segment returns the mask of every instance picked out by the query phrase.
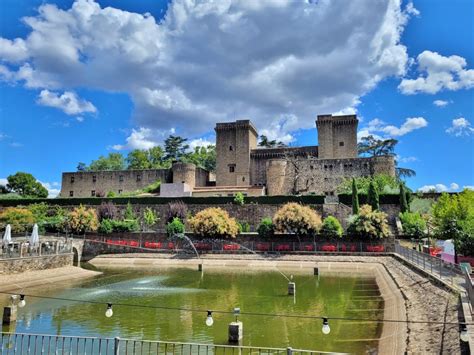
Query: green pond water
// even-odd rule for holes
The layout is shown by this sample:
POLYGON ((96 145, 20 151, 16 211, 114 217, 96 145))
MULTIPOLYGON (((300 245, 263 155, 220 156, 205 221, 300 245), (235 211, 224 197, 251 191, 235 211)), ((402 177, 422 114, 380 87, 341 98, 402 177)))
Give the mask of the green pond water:
MULTIPOLYGON (((104 270, 102 275, 92 279, 24 290, 24 293, 89 301, 98 301, 104 304, 91 304, 52 300, 28 298, 26 307, 19 309, 18 320, 14 329, 6 329, 11 331, 31 333, 131 338, 136 339, 227 344, 227 325, 235 318, 231 315, 213 314, 214 324, 211 328, 205 325, 206 313, 119 306, 113 306, 114 315, 110 318, 105 318, 106 303, 122 303, 143 305, 232 311, 234 307, 240 307, 242 312, 274 313, 300 315, 327 315, 335 317, 370 318, 381 318, 383 314, 383 300, 373 277, 347 274, 347 273, 312 276, 312 269, 292 271, 282 270, 288 275, 293 273, 297 291, 295 298, 287 295, 287 280, 275 270, 254 272, 234 269, 218 270, 207 270, 202 274, 196 270, 171 268, 167 269, 122 269, 104 270)), ((306 319, 243 315, 239 318, 244 324, 243 345, 267 347, 288 347, 326 351, 364 353, 373 351, 377 346, 377 339, 381 333, 381 324, 367 322, 330 320, 331 333, 327 336, 321 333, 322 321, 317 319, 306 319)), ((2 306, 7 304, 8 299, 2 295, 0 302, 2 306)))

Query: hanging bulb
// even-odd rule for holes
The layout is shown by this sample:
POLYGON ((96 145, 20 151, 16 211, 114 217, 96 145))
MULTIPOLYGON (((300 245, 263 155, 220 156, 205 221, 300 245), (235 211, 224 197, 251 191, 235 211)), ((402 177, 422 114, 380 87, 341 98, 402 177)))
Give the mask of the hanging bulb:
POLYGON ((326 335, 330 333, 330 327, 328 322, 328 318, 324 317, 323 320, 322 333, 326 335))
POLYGON ((24 295, 20 295, 20 300, 18 304, 19 307, 22 308, 26 305, 25 297, 24 295))
POLYGON ((468 342, 469 340, 469 334, 466 325, 463 325, 461 330, 460 333, 460 340, 464 342, 468 342))
POLYGON ((214 322, 213 318, 212 317, 212 311, 207 311, 207 317, 205 322, 207 326, 212 326, 214 322))
POLYGON ((108 319, 109 318, 113 316, 112 304, 110 303, 108 303, 106 313, 105 311, 105 315, 108 319))

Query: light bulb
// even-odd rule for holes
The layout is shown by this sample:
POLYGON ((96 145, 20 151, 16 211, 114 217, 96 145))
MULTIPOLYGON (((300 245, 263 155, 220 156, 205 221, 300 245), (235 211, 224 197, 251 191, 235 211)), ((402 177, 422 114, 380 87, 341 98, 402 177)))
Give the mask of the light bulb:
POLYGON ((108 319, 109 318, 113 316, 112 304, 109 303, 107 306, 107 311, 106 309, 105 315, 108 319))
POLYGON ((322 333, 326 335, 330 333, 330 327, 328 321, 328 319, 327 318, 323 318, 323 320, 322 333))
POLYGON ((460 333, 460 340, 464 342, 468 342, 469 340, 469 334, 467 330, 467 327, 465 326, 463 326, 460 333))
POLYGON ((25 297, 24 295, 20 295, 20 300, 18 304, 19 307, 22 308, 26 305, 25 297))
POLYGON ((207 317, 205 322, 207 326, 212 326, 214 322, 214 321, 212 317, 212 312, 210 311, 207 312, 207 317))

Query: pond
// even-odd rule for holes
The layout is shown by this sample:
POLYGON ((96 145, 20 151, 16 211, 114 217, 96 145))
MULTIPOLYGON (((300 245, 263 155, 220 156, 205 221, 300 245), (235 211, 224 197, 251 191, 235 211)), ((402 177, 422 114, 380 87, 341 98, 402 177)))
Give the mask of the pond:
MULTIPOLYGON (((374 277, 356 274, 324 274, 318 277, 312 274, 312 269, 284 270, 287 275, 293 274, 296 285, 296 296, 287 296, 288 281, 276 270, 207 269, 204 273, 185 268, 151 269, 101 269, 103 274, 92 279, 25 290, 24 293, 85 301, 101 302, 100 304, 28 298, 26 307, 19 309, 15 332, 85 336, 115 337, 153 340, 227 344, 227 326, 235 317, 231 314, 213 314, 214 324, 209 328, 205 323, 208 309, 231 311, 239 306, 242 312, 358 318, 382 319, 384 303, 374 277), (203 312, 120 306, 117 303, 176 308, 193 308, 203 312), (112 318, 104 317, 107 303, 115 304, 112 318)), ((382 328, 381 324, 372 322, 329 320, 331 331, 329 335, 322 334, 322 321, 318 319, 309 319, 274 316, 241 315, 239 319, 244 325, 243 345, 267 347, 288 347, 316 350, 361 353, 371 352, 377 347, 382 328)), ((0 302, 2 308, 7 302, 7 297, 1 297, 0 302)))

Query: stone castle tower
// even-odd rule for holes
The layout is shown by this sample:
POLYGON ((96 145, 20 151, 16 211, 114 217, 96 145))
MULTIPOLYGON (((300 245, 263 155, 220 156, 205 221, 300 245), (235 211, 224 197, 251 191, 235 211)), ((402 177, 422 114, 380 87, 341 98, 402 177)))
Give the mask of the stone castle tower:
POLYGON ((358 154, 357 149, 357 131, 358 121, 355 115, 336 116, 328 115, 318 115, 316 123, 318 134, 318 155, 319 159, 338 159, 357 158, 358 154))
POLYGON ((250 120, 237 120, 236 122, 224 123, 217 123, 215 128, 216 134, 216 152, 217 156, 216 167, 216 186, 250 186, 250 151, 257 148, 257 143, 258 135, 257 131, 250 120))

